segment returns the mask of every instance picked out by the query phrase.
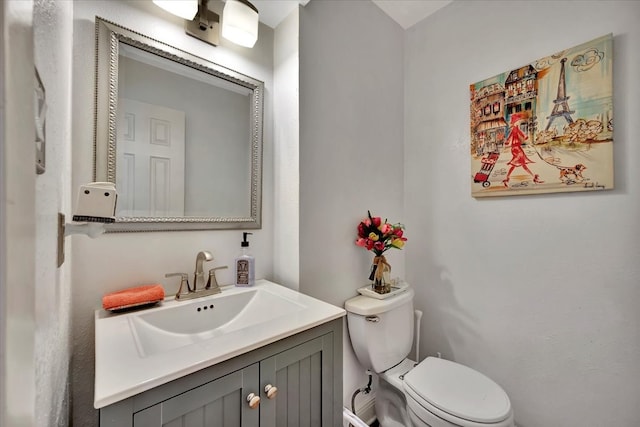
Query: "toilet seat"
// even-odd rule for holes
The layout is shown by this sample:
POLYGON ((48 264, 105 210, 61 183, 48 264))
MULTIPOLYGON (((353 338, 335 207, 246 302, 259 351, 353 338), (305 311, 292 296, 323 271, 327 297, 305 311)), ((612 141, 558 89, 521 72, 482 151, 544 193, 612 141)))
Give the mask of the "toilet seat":
POLYGON ((513 415, 509 398, 500 386, 484 375, 472 369, 454 362, 438 358, 430 357, 424 360, 404 376, 404 388, 409 408, 420 418, 427 418, 434 415, 455 425, 466 427, 504 427, 513 425, 513 415))

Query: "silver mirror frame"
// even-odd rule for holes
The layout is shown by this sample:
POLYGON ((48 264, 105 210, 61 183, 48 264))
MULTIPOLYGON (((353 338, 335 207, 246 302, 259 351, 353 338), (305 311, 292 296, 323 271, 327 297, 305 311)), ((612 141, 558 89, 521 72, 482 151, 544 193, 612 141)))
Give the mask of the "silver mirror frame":
POLYGON ((94 181, 116 182, 116 118, 118 98, 118 64, 120 43, 124 43, 247 88, 252 91, 251 167, 250 194, 250 216, 246 217, 116 217, 116 222, 105 227, 108 232, 168 231, 227 229, 261 229, 262 193, 263 100, 264 96, 264 83, 260 81, 143 35, 96 16, 96 50, 94 146, 94 181))

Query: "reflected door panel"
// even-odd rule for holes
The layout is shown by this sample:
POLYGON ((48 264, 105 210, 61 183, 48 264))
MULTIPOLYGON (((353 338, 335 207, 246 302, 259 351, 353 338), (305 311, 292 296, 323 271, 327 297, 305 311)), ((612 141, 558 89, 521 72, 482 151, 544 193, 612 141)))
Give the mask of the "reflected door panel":
POLYGON ((184 215, 185 121, 185 112, 124 98, 119 98, 118 111, 117 165, 116 184, 119 194, 116 216, 141 216, 168 217, 184 215))

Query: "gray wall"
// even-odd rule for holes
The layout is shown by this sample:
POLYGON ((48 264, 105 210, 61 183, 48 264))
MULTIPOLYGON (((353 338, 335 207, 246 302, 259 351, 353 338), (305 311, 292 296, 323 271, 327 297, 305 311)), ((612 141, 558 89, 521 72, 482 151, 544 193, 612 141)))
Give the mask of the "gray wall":
POLYGON ((417 287, 416 305, 423 310, 422 355, 438 353, 486 373, 505 388, 515 408, 516 422, 523 427, 640 426, 640 364, 640 318, 637 305, 640 300, 640 214, 640 188, 639 147, 640 84, 637 79, 640 62, 640 2, 570 1, 540 2, 456 1, 407 31, 405 94, 405 213, 411 240, 407 246, 407 279, 417 287), (615 190, 595 194, 579 193, 484 199, 475 200, 470 196, 469 127, 469 84, 609 33, 614 35, 615 190))
MULTIPOLYGON (((356 295, 357 288, 367 285, 373 254, 355 245, 358 222, 367 215, 368 210, 393 222, 403 221, 403 109, 403 30, 371 2, 314 0, 301 10, 300 27, 300 291, 340 306, 347 299, 356 295)), ((344 405, 350 407, 351 393, 367 384, 364 369, 356 362, 345 332, 344 385, 344 405)), ((404 251, 389 251, 388 260, 392 267, 392 276, 404 277, 404 251)), ((412 247, 413 231, 409 229, 407 248, 412 247)), ((370 397, 358 397, 359 405, 370 397)))
MULTIPOLYGON (((300 273, 302 291, 340 305, 365 282, 370 256, 353 245, 356 223, 367 210, 406 223, 409 240, 403 251, 394 253, 390 263, 417 288, 416 306, 424 311, 421 356, 438 353, 484 372, 503 386, 511 397, 519 426, 634 426, 640 424, 640 411, 637 406, 640 346, 637 311, 640 249, 638 169, 631 159, 640 158, 632 137, 638 134, 639 85, 633 78, 640 62, 638 21, 640 2, 533 2, 457 1, 404 33, 365 1, 336 2, 315 0, 301 10, 300 273), (610 32, 614 32, 615 142, 616 191, 595 194, 568 194, 477 200, 470 197, 469 140, 469 84, 610 32)), ((345 344, 345 405, 362 379, 350 371, 359 369, 345 344)))

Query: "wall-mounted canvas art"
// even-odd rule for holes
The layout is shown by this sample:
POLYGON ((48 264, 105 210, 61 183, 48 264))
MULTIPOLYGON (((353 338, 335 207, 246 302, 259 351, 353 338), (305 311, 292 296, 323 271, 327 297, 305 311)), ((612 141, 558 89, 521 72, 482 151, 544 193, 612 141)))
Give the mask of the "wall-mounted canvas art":
POLYGON ((502 196, 549 193, 605 190, 613 188, 613 133, 612 34, 559 52, 526 65, 470 85, 471 181, 473 197, 502 196))

